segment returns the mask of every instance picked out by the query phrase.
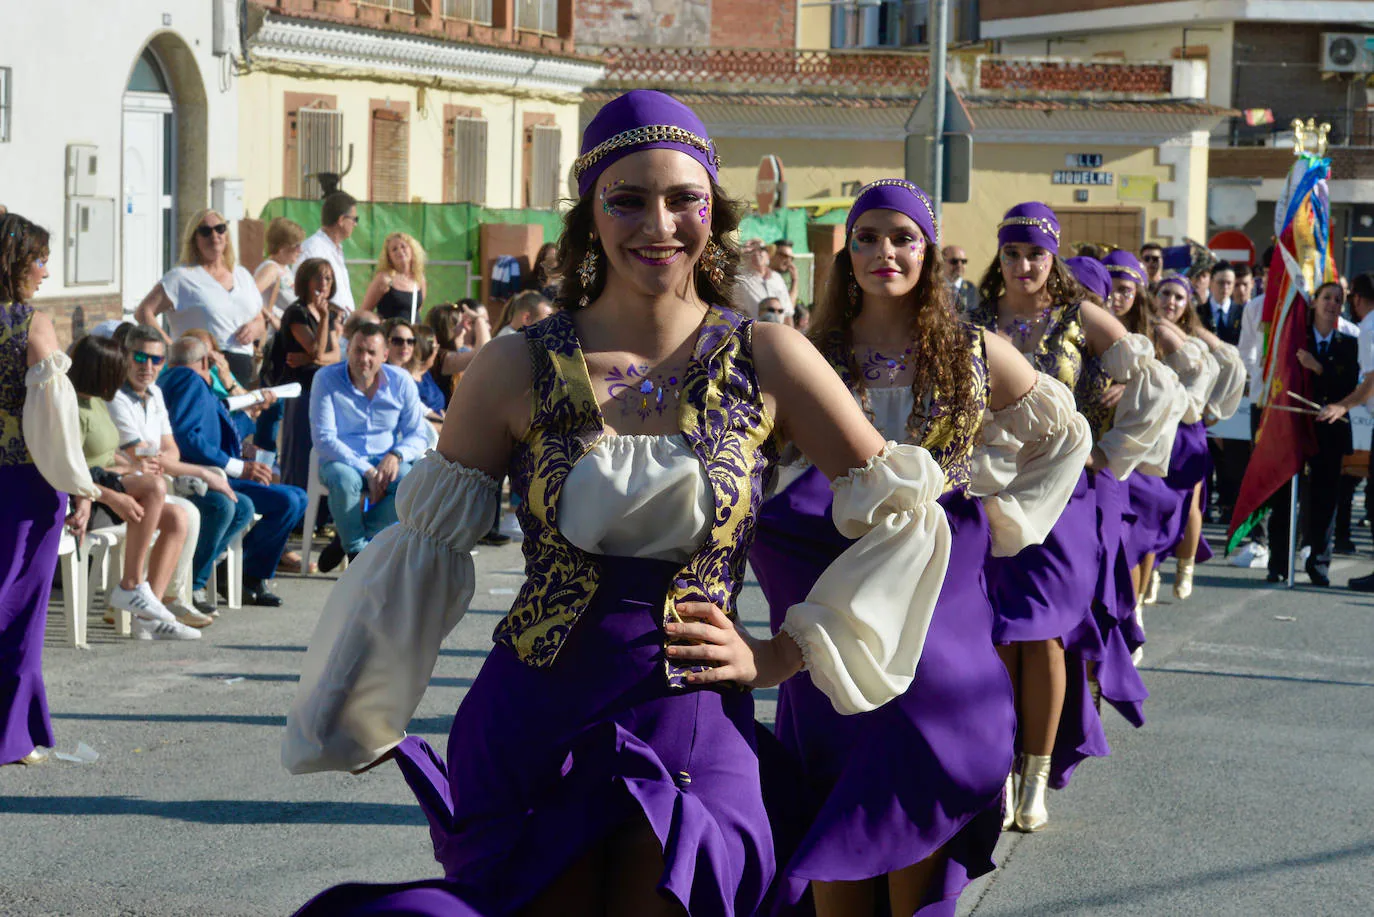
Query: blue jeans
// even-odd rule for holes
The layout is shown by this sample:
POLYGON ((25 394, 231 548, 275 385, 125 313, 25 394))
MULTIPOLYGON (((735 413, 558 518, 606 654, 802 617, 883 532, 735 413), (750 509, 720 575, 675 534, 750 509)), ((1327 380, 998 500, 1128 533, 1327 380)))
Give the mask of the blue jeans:
POLYGON ((264 485, 244 479, 233 479, 230 484, 243 503, 246 497, 257 513, 263 516, 244 539, 244 578, 265 580, 273 577, 291 531, 301 523, 308 500, 305 490, 285 484, 264 485))
POLYGON ((240 493, 236 503, 226 496, 215 491, 209 491, 203 496, 190 496, 186 497, 201 513, 201 524, 199 538, 195 546, 192 571, 193 589, 200 590, 206 587, 216 559, 224 553, 232 539, 251 522, 256 508, 251 498, 240 493))
MULTIPOLYGON (((320 466, 320 479, 328 490, 328 502, 343 548, 351 555, 360 552, 378 532, 397 521, 395 506, 395 493, 400 481, 410 471, 411 463, 401 462, 396 480, 390 484, 384 498, 370 506, 367 512, 363 512, 362 499, 367 490, 367 485, 362 475, 349 465, 338 462, 327 462, 320 466)), ((380 459, 372 459, 373 464, 380 459)))

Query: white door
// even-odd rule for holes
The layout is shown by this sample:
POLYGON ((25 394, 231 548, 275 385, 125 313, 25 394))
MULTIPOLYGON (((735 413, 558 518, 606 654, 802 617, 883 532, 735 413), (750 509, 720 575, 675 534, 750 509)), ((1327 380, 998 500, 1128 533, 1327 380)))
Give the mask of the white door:
POLYGON ((125 314, 129 315, 165 272, 164 245, 172 228, 167 222, 171 211, 171 188, 167 141, 171 110, 170 100, 140 99, 131 104, 127 96, 123 119, 124 147, 122 165, 122 191, 119 206, 122 223, 122 273, 123 303, 125 314))

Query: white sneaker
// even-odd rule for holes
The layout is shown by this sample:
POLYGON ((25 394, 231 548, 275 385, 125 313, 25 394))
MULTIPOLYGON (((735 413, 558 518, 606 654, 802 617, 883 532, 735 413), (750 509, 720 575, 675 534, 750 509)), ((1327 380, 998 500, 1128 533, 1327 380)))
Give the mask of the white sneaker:
POLYGON ((203 636, 199 630, 185 625, 175 620, 170 621, 150 620, 135 618, 132 623, 132 637, 137 640, 197 640, 203 636))
POLYGON ((1267 569, 1270 552, 1266 545, 1254 545, 1253 554, 1253 558, 1250 564, 1250 569, 1267 569))
POLYGON ((110 607, 126 611, 138 619, 153 620, 175 623, 175 617, 156 597, 145 580, 132 590, 128 590, 118 585, 110 590, 108 602, 110 607))

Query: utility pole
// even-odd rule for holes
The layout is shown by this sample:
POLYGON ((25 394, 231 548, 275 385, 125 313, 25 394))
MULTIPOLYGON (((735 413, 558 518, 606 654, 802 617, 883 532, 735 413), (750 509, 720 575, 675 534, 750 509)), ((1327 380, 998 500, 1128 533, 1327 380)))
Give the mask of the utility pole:
POLYGON ((938 224, 941 218, 943 198, 944 176, 943 136, 946 117, 945 79, 948 36, 948 0, 929 0, 929 15, 927 33, 929 52, 929 70, 927 92, 934 92, 934 133, 930 147, 930 186, 926 189, 932 200, 935 218, 938 224))

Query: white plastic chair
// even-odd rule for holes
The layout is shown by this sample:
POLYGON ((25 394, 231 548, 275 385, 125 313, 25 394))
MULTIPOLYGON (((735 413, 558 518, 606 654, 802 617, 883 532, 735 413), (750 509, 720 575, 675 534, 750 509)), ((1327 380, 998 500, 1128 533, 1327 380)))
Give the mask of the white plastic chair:
POLYGON ((319 460, 317 452, 312 448, 308 459, 307 506, 303 520, 301 559, 301 573, 305 576, 311 575, 311 557, 315 526, 318 513, 319 500, 328 495, 328 490, 320 478, 319 460))
MULTIPOLYGON (((242 608, 243 558, 244 554, 243 543, 246 533, 262 518, 262 514, 255 513, 251 522, 234 536, 227 547, 224 559, 228 581, 226 585, 226 607, 232 610, 242 608)), ((207 594, 218 601, 218 561, 211 569, 210 577, 207 583, 207 594)))
MULTIPOLYGON (((95 566, 97 577, 97 588, 91 588, 88 581, 86 589, 82 589, 85 611, 88 615, 96 592, 109 593, 113 568, 113 582, 117 584, 122 576, 125 540, 127 536, 127 526, 121 522, 119 525, 88 530, 84 543, 89 559, 95 566)), ((132 617, 127 611, 111 608, 115 621, 116 632, 121 636, 130 636, 132 617)))
POLYGON ((66 627, 69 644, 74 647, 85 647, 87 643, 87 606, 86 593, 88 589, 86 562, 77 559, 77 541, 65 528, 62 533, 59 548, 59 565, 61 573, 63 593, 63 609, 66 616, 66 627))

